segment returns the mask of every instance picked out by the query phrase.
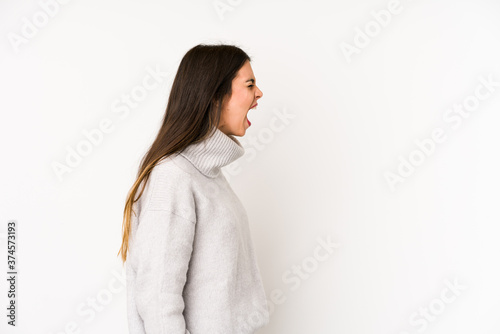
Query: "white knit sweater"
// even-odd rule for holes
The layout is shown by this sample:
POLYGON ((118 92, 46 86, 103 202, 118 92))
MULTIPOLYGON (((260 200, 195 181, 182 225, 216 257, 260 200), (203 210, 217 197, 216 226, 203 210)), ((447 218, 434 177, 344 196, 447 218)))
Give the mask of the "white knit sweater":
POLYGON ((216 128, 211 137, 200 143, 192 144, 182 151, 163 159, 154 167, 142 196, 134 205, 137 218, 132 212, 132 228, 129 240, 129 251, 126 263, 128 327, 131 334, 250 334, 269 323, 269 314, 267 301, 251 238, 246 211, 221 171, 221 167, 226 166, 243 155, 245 151, 240 142, 233 136, 229 136, 216 128))

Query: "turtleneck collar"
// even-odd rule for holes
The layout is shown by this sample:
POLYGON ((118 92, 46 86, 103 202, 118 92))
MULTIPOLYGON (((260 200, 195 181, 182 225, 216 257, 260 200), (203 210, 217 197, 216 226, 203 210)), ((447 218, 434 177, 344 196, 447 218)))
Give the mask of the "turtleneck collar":
POLYGON ((240 142, 232 135, 227 135, 216 127, 211 136, 203 141, 198 143, 194 143, 188 146, 179 153, 188 160, 203 174, 208 177, 213 178, 218 176, 221 168, 229 164, 244 155, 245 151, 240 142))

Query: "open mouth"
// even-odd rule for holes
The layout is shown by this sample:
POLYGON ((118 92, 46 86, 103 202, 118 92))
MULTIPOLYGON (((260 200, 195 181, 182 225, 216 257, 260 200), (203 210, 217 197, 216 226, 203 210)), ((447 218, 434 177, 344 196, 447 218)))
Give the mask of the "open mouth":
MULTIPOLYGON (((253 108, 257 107, 258 103, 257 103, 250 108, 251 109, 255 109, 253 108)), ((250 127, 251 123, 248 118, 248 115, 247 118, 247 122, 250 127)))

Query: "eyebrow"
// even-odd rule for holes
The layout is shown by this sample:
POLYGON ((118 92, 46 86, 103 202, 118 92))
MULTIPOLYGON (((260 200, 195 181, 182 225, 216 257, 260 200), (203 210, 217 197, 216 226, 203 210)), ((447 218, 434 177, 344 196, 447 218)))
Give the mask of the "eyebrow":
POLYGON ((251 81, 253 83, 255 83, 255 80, 253 79, 249 79, 244 83, 251 81))

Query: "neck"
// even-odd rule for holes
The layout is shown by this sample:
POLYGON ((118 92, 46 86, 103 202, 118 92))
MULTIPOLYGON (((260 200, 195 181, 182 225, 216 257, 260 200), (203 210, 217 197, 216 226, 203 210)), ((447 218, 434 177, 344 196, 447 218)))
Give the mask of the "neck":
POLYGON ((210 137, 201 142, 191 144, 179 153, 188 160, 203 174, 208 177, 213 178, 218 176, 221 168, 229 164, 244 155, 245 151, 240 142, 232 135, 227 135, 219 129, 215 128, 210 137))

